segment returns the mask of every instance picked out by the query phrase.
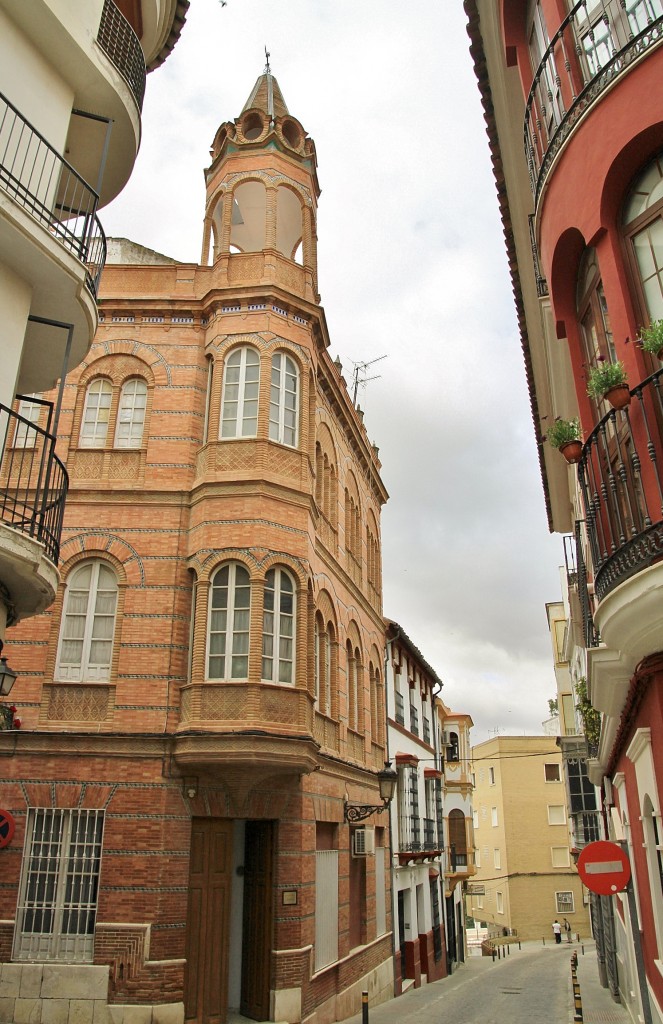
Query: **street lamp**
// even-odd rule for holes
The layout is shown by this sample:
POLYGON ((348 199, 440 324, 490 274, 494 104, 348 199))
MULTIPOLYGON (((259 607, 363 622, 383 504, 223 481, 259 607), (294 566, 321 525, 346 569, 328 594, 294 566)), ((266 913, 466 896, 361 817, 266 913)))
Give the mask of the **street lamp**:
POLYGON ((6 657, 2 655, 3 643, 0 639, 0 696, 4 697, 8 696, 17 677, 17 673, 8 666, 6 657))
POLYGON ((344 816, 346 821, 351 822, 361 821, 374 813, 380 813, 388 807, 393 798, 398 777, 397 773, 391 766, 391 762, 386 761, 383 769, 377 774, 380 796, 383 802, 381 805, 368 805, 351 803, 346 801, 344 807, 344 816))

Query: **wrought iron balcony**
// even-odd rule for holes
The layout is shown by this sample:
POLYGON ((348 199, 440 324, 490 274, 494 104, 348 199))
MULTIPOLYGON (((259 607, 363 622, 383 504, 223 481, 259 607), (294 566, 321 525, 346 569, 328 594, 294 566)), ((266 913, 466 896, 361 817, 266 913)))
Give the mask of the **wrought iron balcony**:
POLYGON ((600 5, 593 0, 580 0, 573 7, 547 46, 535 75, 527 101, 524 130, 524 144, 536 207, 546 175, 556 156, 580 120, 613 84, 615 80, 663 39, 663 0, 604 0, 600 5))
POLYGON ((570 815, 572 838, 574 849, 580 850, 587 844, 601 839, 601 815, 599 811, 588 811, 570 815))
POLYGON ((56 566, 59 558, 61 531, 68 485, 68 471, 55 453, 56 438, 51 432, 52 404, 43 402, 49 409, 47 429, 45 430, 0 403, 0 521, 42 543, 49 558, 56 566))
POLYGON ((624 410, 610 410, 597 425, 585 444, 578 469, 586 516, 586 524, 595 576, 595 590, 599 601, 625 580, 663 558, 663 368, 649 377, 631 391, 631 404, 624 410))
POLYGON ((99 196, 0 92, 0 187, 11 196, 69 251, 85 265, 87 286, 96 300, 99 281, 106 259, 106 242, 104 233, 96 214, 99 196))
POLYGON ((137 36, 130 24, 112 0, 105 0, 97 37, 97 41, 103 50, 130 87, 139 111, 142 110, 146 81, 146 69, 144 55, 137 36))
POLYGON ((405 722, 405 718, 404 699, 402 694, 397 689, 395 692, 395 721, 404 726, 405 722))

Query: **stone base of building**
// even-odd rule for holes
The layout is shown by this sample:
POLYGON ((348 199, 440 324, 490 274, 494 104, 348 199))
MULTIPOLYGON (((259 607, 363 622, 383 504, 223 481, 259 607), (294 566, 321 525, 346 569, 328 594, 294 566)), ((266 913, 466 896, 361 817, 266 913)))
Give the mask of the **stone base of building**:
POLYGON ((51 1024, 184 1024, 184 1004, 180 1002, 154 1005, 108 1005, 109 966, 81 964, 2 963, 0 967, 0 1024, 16 1024, 16 1022, 47 1021, 51 1024))

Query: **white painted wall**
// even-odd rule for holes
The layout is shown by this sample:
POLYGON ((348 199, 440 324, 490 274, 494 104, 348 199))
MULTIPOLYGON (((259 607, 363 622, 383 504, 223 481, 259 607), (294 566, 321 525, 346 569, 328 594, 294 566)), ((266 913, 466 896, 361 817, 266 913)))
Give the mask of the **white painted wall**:
POLYGON ((0 402, 10 408, 14 398, 17 379, 22 355, 23 343, 30 307, 32 290, 29 284, 15 273, 10 267, 0 263, 0 309, 2 313, 2 329, 0 333, 0 365, 2 369, 0 376, 0 402))

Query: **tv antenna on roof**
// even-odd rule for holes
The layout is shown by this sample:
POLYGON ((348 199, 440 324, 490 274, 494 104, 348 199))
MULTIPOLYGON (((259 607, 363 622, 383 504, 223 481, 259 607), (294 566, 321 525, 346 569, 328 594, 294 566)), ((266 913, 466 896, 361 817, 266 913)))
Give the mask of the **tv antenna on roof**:
POLYGON ((364 375, 372 365, 385 359, 388 355, 383 355, 372 360, 363 362, 354 362, 353 379, 353 403, 356 407, 358 390, 359 387, 365 387, 367 383, 378 378, 382 375, 375 375, 368 377, 364 375))

